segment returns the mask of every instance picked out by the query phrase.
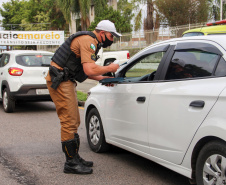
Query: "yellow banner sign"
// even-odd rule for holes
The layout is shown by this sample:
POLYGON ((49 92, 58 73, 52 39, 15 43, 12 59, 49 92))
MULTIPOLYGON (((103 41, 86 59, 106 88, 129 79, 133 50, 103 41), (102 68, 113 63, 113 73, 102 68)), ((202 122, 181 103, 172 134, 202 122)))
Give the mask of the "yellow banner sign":
POLYGON ((64 31, 0 31, 0 45, 61 45, 64 41, 64 31))

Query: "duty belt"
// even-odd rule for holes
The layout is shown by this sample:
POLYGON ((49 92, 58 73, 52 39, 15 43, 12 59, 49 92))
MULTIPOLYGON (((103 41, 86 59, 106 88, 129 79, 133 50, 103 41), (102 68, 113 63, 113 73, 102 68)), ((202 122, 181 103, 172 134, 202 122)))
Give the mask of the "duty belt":
POLYGON ((70 79, 69 76, 69 69, 66 67, 63 68, 63 70, 61 70, 53 66, 50 66, 49 70, 51 78, 52 83, 51 87, 54 89, 58 89, 57 88, 63 80, 64 81, 68 81, 70 79))

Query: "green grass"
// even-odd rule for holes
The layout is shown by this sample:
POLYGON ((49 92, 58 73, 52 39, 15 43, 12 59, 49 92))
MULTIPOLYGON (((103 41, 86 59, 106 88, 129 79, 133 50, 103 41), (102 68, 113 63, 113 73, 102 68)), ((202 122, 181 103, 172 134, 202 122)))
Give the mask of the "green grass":
POLYGON ((77 97, 78 101, 86 101, 87 97, 87 93, 84 93, 80 91, 77 91, 77 97))
POLYGON ((152 69, 144 69, 146 70, 142 69, 132 69, 134 70, 130 70, 130 71, 126 73, 126 77, 140 77, 145 75, 148 74, 152 73, 154 70, 152 69))

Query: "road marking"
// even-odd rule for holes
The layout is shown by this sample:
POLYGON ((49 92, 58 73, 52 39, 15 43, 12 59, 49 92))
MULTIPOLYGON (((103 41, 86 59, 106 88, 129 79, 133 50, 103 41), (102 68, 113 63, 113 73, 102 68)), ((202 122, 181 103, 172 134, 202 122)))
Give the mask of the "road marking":
POLYGON ((83 107, 79 107, 79 109, 83 109, 84 111, 84 108, 83 107))

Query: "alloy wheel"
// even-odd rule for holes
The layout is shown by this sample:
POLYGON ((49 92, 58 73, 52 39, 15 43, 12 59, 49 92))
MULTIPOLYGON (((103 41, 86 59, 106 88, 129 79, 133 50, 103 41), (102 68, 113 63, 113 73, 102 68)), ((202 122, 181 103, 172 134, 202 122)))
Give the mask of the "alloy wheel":
POLYGON ((222 185, 226 184, 226 159, 224 156, 216 154, 214 154, 209 157, 204 164, 203 171, 203 184, 206 185, 222 185))
POLYGON ((6 91, 5 91, 3 95, 3 104, 5 111, 7 109, 8 105, 8 95, 6 91))
POLYGON ((90 120, 89 123, 89 133, 90 139, 93 144, 93 145, 97 145, 100 139, 100 122, 97 116, 95 115, 93 115, 90 120))

